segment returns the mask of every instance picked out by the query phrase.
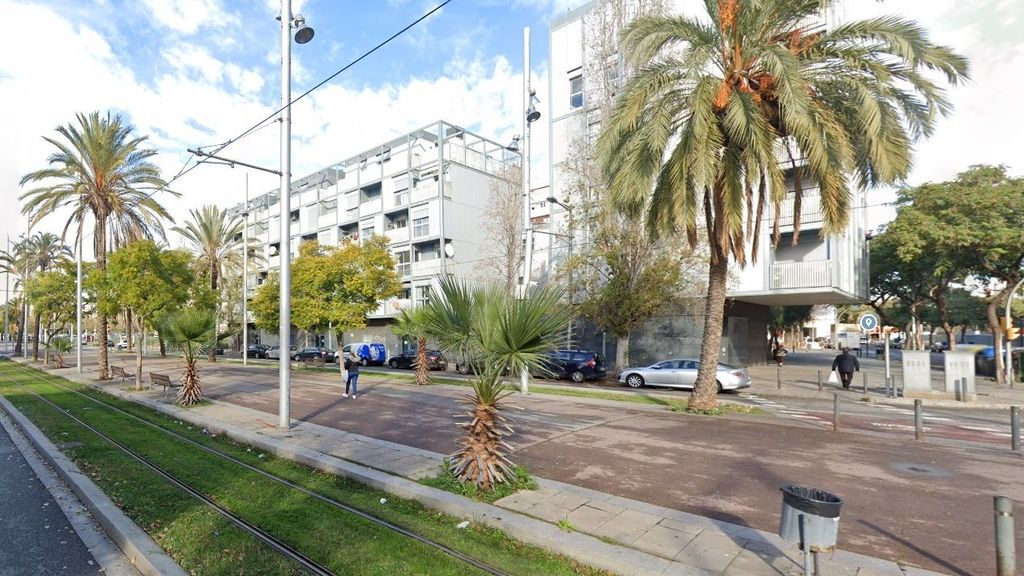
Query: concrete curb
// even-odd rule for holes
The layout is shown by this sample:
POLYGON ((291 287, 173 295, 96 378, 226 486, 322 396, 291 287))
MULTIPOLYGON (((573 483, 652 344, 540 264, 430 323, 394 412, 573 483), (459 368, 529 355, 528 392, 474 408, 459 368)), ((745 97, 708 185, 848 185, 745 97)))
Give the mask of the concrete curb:
POLYGON ((90 511, 112 540, 121 550, 136 569, 145 576, 187 576, 186 572, 172 559, 140 528, 130 519, 68 458, 26 417, 5 398, 0 395, 0 405, 17 424, 33 446, 67 484, 79 499, 90 511))

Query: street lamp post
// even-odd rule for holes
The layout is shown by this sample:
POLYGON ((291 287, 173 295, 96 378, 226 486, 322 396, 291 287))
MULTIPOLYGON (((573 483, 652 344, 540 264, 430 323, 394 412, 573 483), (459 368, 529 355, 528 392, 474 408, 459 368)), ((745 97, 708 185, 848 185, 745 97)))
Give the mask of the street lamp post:
MULTIPOLYGON (((536 110, 534 103, 536 99, 535 92, 531 87, 530 78, 530 28, 525 26, 523 30, 524 48, 524 70, 523 74, 524 90, 524 104, 522 158, 522 172, 524 231, 524 263, 522 287, 522 298, 528 297, 531 280, 533 241, 533 230, 531 217, 530 186, 530 158, 531 124, 540 118, 540 112, 536 110)), ((527 369, 523 368, 520 375, 521 393, 528 394, 528 386, 529 374, 527 369)))
POLYGON ((82 336, 82 250, 83 244, 82 239, 82 235, 77 233, 76 260, 76 322, 75 326, 76 332, 75 336, 76 348, 76 371, 79 375, 83 373, 82 360, 82 344, 81 340, 82 336))
POLYGON ((297 43, 304 44, 310 41, 314 34, 313 30, 305 25, 304 19, 300 16, 293 17, 291 11, 291 0, 281 0, 281 27, 281 112, 280 141, 280 241, 279 344, 281 353, 279 363, 279 426, 286 429, 290 427, 290 283, 290 193, 291 83, 290 73, 291 55, 291 29, 294 24, 297 29, 295 39, 297 43))
MULTIPOLYGON (((1012 388, 1014 387, 1012 360, 1012 342, 1009 338, 1005 338, 1005 372, 1008 385, 1012 388)), ((1005 310, 1005 328, 1008 336, 1012 324, 1011 311, 1011 306, 1014 296, 1024 283, 1024 279, 1021 279, 1008 294, 1005 310)))
POLYGON ((249 248, 248 237, 248 218, 249 214, 248 185, 248 173, 245 174, 245 197, 242 215, 243 219, 243 274, 242 297, 242 325, 243 339, 242 337, 243 366, 247 366, 248 352, 248 335, 247 312, 248 282, 248 252, 249 248))

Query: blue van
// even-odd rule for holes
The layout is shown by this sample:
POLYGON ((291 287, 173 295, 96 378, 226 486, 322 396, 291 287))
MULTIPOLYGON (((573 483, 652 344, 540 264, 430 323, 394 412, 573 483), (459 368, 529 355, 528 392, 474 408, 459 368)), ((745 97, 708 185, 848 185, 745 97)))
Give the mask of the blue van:
POLYGON ((345 345, 342 349, 343 354, 347 356, 350 352, 354 352, 361 360, 361 365, 365 366, 370 365, 376 365, 383 366, 387 359, 387 352, 384 343, 360 342, 355 342, 345 345))

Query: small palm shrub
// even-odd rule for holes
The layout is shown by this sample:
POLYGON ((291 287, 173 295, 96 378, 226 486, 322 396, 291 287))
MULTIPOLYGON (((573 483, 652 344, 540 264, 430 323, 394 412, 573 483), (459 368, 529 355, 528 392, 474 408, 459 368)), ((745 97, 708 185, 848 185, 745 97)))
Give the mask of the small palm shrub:
POLYGON ((212 311, 191 308, 181 310, 164 318, 162 327, 168 344, 174 349, 180 351, 185 362, 185 370, 178 396, 178 403, 184 406, 194 405, 202 400, 202 391, 196 361, 201 353, 214 343, 215 331, 215 317, 212 311))

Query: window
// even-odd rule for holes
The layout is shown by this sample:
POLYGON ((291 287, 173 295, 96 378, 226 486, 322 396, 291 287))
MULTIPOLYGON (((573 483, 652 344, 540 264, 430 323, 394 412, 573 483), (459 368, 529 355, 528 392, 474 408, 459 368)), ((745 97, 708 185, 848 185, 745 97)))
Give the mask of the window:
POLYGON ((431 288, 428 284, 428 286, 418 286, 415 288, 416 294, 416 307, 428 305, 430 301, 431 292, 431 288))
MULTIPOLYGON (((401 276, 409 275, 411 271, 410 264, 411 257, 409 251, 404 251, 395 254, 396 262, 396 272, 401 276)), ((408 296, 404 297, 408 299, 408 296)))
POLYGON ((375 234, 375 229, 373 225, 366 227, 362 228, 360 235, 362 238, 367 239, 375 234))
POLYGON ((388 230, 401 229, 408 227, 408 221, 407 216, 401 215, 392 220, 388 220, 387 228, 388 230))
POLYGON ((415 252, 415 262, 425 261, 432 260, 439 258, 437 244, 432 244, 430 245, 417 248, 415 252))
POLYGON ((583 91, 583 79, 582 75, 577 75, 570 78, 569 82, 570 88, 570 108, 573 109, 581 108, 584 102, 583 91))
POLYGON ((413 219, 413 236, 416 237, 428 236, 430 232, 429 221, 429 217, 421 217, 413 219))

